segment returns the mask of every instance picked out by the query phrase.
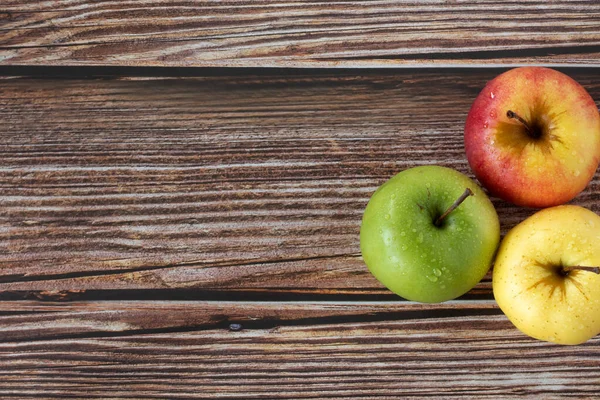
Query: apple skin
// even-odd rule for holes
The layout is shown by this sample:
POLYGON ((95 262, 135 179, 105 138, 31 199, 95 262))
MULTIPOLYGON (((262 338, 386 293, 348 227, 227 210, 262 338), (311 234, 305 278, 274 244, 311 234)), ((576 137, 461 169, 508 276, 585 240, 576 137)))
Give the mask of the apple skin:
POLYGON ((499 220, 493 205, 480 187, 466 176, 456 170, 439 166, 421 166, 402 171, 380 186, 372 196, 365 210, 360 231, 360 245, 364 261, 371 272, 384 286, 405 299, 427 303, 437 303, 453 299, 467 292, 480 281, 489 269, 500 240, 499 220), (466 188, 470 188, 474 195, 470 196, 447 216, 439 227, 433 223, 443 213, 464 193, 466 188))
POLYGON ((581 85, 566 75, 553 69, 538 67, 522 67, 507 71, 489 82, 474 101, 466 120, 464 141, 467 158, 476 177, 492 195, 521 206, 541 208, 563 204, 572 199, 586 187, 596 171, 600 158, 600 116, 594 101, 581 85), (524 126, 515 119, 506 115, 510 109, 539 130, 541 137, 532 139, 524 126))
POLYGON ((509 231, 500 246, 493 270, 493 292, 498 305, 512 323, 525 334, 540 340, 569 345, 580 344, 600 333, 600 275, 588 271, 572 270, 564 277, 560 272, 562 266, 600 266, 600 217, 588 209, 572 205, 564 205, 545 209, 536 213, 509 231))

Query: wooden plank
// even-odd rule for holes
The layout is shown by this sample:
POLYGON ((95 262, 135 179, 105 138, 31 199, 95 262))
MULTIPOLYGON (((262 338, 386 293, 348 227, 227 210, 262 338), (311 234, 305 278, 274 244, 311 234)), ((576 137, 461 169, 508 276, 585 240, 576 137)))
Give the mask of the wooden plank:
POLYGON ((100 302, 53 305, 33 302, 0 302, 0 365, 0 397, 39 397, 50 399, 83 395, 87 398, 157 398, 192 399, 215 398, 284 398, 288 399, 331 398, 361 399, 436 395, 451 398, 507 398, 527 396, 541 398, 564 396, 591 398, 600 391, 600 373, 598 362, 600 339, 595 338, 580 346, 559 346, 527 338, 513 327, 491 302, 452 302, 440 305, 421 305, 408 302, 370 303, 352 302, 348 303, 130 302, 100 302))
MULTIPOLYGON (((0 191, 0 291, 27 290, 189 289, 319 293, 387 293, 367 272, 359 254, 358 234, 362 212, 374 189, 400 169, 431 163, 449 166, 471 175, 464 155, 462 129, 470 104, 488 79, 499 71, 450 70, 446 71, 364 72, 356 74, 209 77, 180 79, 111 79, 107 80, 3 79, 0 88, 0 191)), ((534 212, 494 200, 501 219, 503 232, 534 212)), ((600 213, 600 174, 574 202, 600 213)), ((600 98, 600 83, 595 70, 575 69, 566 71, 585 86, 596 99, 600 98)), ((477 288, 489 294, 489 278, 477 288)))
POLYGON ((24 2, 20 0, 4 0, 0 6, 0 63, 16 65, 124 65, 262 67, 417 66, 510 64, 597 65, 600 58, 600 4, 595 0, 544 1, 530 0, 509 3, 496 0, 471 2, 357 1, 191 1, 109 1, 75 0, 24 2))

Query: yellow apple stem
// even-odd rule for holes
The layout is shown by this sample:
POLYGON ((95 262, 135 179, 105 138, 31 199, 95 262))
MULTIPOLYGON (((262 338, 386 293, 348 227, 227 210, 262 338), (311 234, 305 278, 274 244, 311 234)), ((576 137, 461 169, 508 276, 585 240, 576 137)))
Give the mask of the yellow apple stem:
POLYGON ((532 137, 537 138, 540 136, 538 132, 534 132, 529 123, 524 119, 516 113, 511 110, 508 110, 506 114, 508 118, 517 120, 519 122, 524 126, 527 131, 527 134, 532 137))
POLYGON ((441 216, 436 219, 435 224, 436 226, 440 226, 443 220, 462 203, 465 199, 473 194, 472 190, 470 188, 466 188, 464 192, 463 193, 441 216))
POLYGON ((567 267, 562 267, 562 272, 567 275, 570 271, 577 270, 587 271, 592 272, 596 274, 600 274, 600 267, 582 266, 565 266, 567 267))

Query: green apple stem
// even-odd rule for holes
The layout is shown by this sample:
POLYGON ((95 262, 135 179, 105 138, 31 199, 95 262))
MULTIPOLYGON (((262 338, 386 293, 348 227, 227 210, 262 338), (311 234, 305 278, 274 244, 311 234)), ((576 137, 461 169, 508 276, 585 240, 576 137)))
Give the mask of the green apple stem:
POLYGON ((453 211, 468 197, 474 195, 471 189, 467 187, 463 193, 441 216, 436 219, 435 224, 436 226, 440 226, 445 218, 453 211))
POLYGON ((596 274, 600 274, 600 267, 584 266, 563 266, 561 272, 566 275, 570 272, 574 270, 579 270, 592 272, 596 274))

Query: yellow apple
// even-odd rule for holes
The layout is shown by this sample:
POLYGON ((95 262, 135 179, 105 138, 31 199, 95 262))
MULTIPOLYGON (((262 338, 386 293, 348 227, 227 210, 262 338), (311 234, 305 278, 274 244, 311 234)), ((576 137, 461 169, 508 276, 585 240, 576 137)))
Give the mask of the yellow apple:
POLYGON ((536 213, 512 229, 503 240, 498 251, 493 272, 493 292, 498 305, 512 323, 524 333, 537 339, 562 344, 580 344, 600 333, 600 274, 600 216, 587 209, 572 205, 565 205, 545 209, 536 213))

